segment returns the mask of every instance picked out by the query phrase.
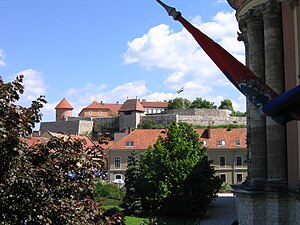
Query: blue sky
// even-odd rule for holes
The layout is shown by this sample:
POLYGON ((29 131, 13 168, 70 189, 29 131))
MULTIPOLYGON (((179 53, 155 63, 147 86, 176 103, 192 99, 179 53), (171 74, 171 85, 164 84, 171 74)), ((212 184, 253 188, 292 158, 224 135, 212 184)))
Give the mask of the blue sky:
MULTIPOLYGON (((123 102, 128 98, 135 98, 146 99, 150 101, 161 101, 181 97, 193 100, 198 96, 214 102, 218 106, 223 98, 228 98, 232 100, 236 110, 245 111, 245 98, 226 80, 222 74, 179 23, 173 20, 155 0, 0 0, 0 74, 6 82, 12 80, 16 75, 21 73, 25 75, 25 92, 21 103, 25 105, 41 94, 46 96, 48 103, 43 109, 44 121, 53 121, 55 117, 54 108, 62 98, 66 98, 74 108, 74 116, 94 100, 108 103, 123 102), (183 86, 185 90, 179 94, 175 92, 183 86)), ((244 45, 236 40, 238 28, 233 10, 228 4, 226 0, 165 0, 165 3, 175 7, 190 21, 244 63, 244 45)))

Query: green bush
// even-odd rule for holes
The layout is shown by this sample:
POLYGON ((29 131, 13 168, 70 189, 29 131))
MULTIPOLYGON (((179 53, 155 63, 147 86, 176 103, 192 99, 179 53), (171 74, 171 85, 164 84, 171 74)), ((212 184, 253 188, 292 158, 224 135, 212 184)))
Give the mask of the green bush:
POLYGON ((96 185, 93 195, 95 200, 98 201, 102 198, 116 199, 119 200, 123 199, 124 195, 125 195, 123 190, 112 184, 108 183, 98 182, 96 185))

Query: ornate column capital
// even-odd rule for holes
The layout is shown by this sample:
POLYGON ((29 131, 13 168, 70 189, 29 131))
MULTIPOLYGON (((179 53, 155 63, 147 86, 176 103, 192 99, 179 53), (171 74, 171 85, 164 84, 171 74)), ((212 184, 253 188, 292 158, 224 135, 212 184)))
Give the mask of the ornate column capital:
POLYGON ((240 27, 246 26, 250 23, 263 23, 263 19, 262 14, 261 7, 255 7, 249 10, 243 15, 239 18, 239 21, 240 27))
POLYGON ((295 7, 299 7, 299 0, 288 0, 289 5, 291 9, 294 9, 295 7))
POLYGON ((274 16, 280 16, 281 14, 281 3, 277 2, 273 0, 272 0, 268 2, 263 5, 262 9, 262 13, 263 17, 274 16))

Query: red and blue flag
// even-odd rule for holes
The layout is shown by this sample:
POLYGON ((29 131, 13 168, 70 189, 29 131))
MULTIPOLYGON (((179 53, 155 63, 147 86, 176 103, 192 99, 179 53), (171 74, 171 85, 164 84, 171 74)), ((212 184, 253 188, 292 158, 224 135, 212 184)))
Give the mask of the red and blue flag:
POLYGON ((280 95, 279 95, 262 80, 258 77, 248 68, 240 62, 218 44, 182 17, 181 13, 177 12, 175 8, 167 6, 159 0, 157 0, 167 11, 174 19, 179 21, 191 34, 200 46, 219 68, 228 79, 239 91, 245 95, 250 102, 254 104, 258 111, 272 117, 277 122, 280 124, 284 124, 292 120, 300 120, 300 85, 280 95))

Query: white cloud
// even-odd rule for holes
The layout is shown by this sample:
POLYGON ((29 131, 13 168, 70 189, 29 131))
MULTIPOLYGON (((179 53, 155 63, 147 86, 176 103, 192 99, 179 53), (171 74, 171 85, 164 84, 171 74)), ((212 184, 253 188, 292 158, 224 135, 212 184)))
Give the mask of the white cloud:
MULTIPOLYGON (((175 91, 184 85, 184 97, 192 100, 197 97, 201 97, 213 101, 218 100, 220 103, 219 96, 227 96, 226 91, 235 93, 231 100, 236 104, 236 108, 240 108, 240 105, 244 105, 244 100, 241 101, 238 99, 240 95, 232 86, 229 82, 206 54, 199 46, 189 33, 184 29, 178 32, 174 32, 168 25, 162 24, 152 28, 145 34, 129 42, 127 51, 123 54, 124 64, 130 64, 135 63, 146 69, 155 69, 164 70, 166 74, 164 81, 165 89, 175 91)), ((244 46, 242 42, 238 42, 236 35, 238 28, 234 13, 219 12, 211 19, 213 21, 203 22, 200 16, 194 18, 192 22, 195 26, 222 46, 240 61, 244 63, 244 46)))
POLYGON ((46 86, 43 77, 42 73, 39 72, 32 69, 28 69, 26 70, 20 71, 20 72, 16 74, 19 75, 23 74, 24 76, 23 84, 24 86, 24 93, 21 97, 21 103, 26 104, 36 99, 41 95, 45 95, 46 91, 46 86))
POLYGON ((224 3, 228 3, 227 0, 217 0, 218 5, 219 4, 224 3))
POLYGON ((67 90, 66 94, 66 98, 71 104, 74 107, 73 114, 75 116, 85 107, 90 104, 94 101, 109 103, 115 103, 117 102, 122 103, 128 98, 130 99, 138 97, 138 98, 142 98, 149 92, 147 88, 144 80, 140 80, 138 81, 134 81, 130 82, 114 87, 110 89, 104 84, 100 84, 98 85, 89 83, 84 85, 83 87, 78 88, 74 88, 67 90))
POLYGON ((0 67, 5 67, 6 65, 5 61, 4 60, 6 56, 6 55, 3 49, 0 49, 0 67))

